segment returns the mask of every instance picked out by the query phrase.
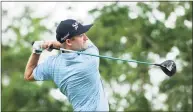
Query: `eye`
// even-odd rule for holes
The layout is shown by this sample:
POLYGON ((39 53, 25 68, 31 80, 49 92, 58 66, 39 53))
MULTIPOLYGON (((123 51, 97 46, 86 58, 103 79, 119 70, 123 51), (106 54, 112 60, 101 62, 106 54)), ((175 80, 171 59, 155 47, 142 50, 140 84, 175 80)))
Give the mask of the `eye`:
POLYGON ((78 35, 81 37, 83 37, 83 34, 78 35))

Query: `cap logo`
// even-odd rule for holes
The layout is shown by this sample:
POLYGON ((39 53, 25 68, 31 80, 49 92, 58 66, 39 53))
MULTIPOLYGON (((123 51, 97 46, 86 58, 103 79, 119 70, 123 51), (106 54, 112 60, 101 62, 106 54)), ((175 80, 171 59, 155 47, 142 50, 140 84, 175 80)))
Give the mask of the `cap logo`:
POLYGON ((65 36, 61 38, 61 41, 64 41, 69 35, 69 31, 65 36))
POLYGON ((72 27, 76 28, 74 29, 77 30, 78 26, 78 22, 76 20, 76 22, 72 24, 72 27))

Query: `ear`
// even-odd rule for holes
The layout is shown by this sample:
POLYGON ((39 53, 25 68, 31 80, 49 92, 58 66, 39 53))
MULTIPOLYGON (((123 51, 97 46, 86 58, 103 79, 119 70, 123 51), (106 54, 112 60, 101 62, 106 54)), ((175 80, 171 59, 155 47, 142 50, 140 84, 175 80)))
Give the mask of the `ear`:
POLYGON ((71 46, 72 44, 70 39, 66 39, 65 43, 67 44, 65 45, 71 46))

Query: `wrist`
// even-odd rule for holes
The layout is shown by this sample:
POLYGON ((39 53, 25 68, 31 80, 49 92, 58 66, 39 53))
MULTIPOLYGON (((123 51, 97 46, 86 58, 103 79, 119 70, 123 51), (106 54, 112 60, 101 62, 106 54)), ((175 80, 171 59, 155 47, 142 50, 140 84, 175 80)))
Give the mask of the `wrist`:
POLYGON ((32 52, 36 54, 41 54, 44 49, 42 47, 42 43, 43 45, 44 41, 35 41, 33 44, 33 45, 32 49, 33 47, 32 52))
POLYGON ((32 53, 37 54, 39 54, 39 56, 42 52, 42 50, 38 50, 34 49, 33 48, 32 53))

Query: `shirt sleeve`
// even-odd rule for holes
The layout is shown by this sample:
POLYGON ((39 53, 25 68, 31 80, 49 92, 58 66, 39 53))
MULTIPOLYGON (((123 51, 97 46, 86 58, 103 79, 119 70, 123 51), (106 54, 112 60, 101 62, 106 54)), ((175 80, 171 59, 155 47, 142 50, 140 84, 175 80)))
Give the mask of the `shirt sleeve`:
POLYGON ((38 81, 49 80, 51 80, 52 76, 51 78, 51 72, 52 74, 51 70, 52 68, 51 67, 50 60, 49 59, 51 58, 47 58, 45 61, 37 65, 35 69, 33 71, 34 79, 38 81))

